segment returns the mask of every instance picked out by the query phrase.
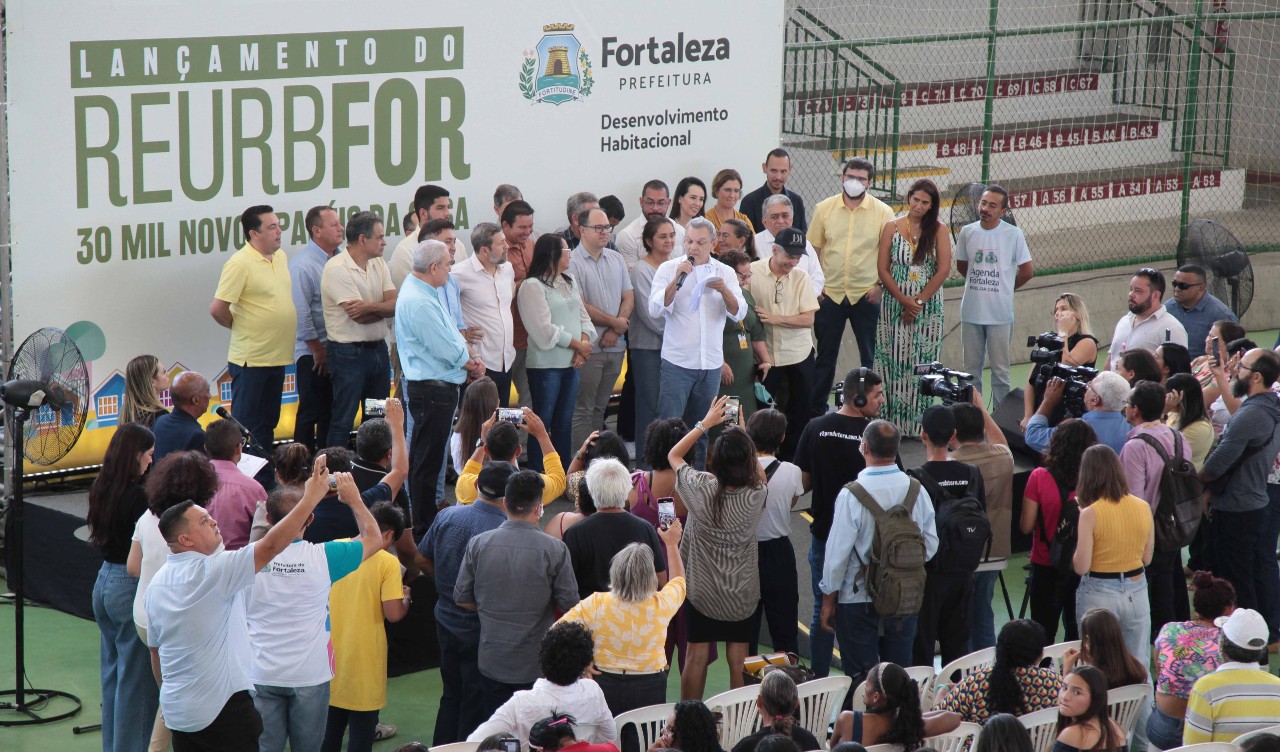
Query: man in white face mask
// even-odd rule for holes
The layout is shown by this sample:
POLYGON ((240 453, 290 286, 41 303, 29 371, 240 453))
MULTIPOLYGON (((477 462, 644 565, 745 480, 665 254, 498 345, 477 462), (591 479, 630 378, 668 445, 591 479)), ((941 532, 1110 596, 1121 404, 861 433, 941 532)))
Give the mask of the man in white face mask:
POLYGON ((853 327, 862 367, 873 368, 875 339, 882 289, 879 285, 877 267, 878 242, 884 226, 895 219, 890 206, 866 193, 874 180, 875 166, 868 160, 860 157, 849 160, 842 171, 840 193, 817 204, 807 235, 808 240, 817 251, 825 278, 825 287, 814 322, 817 345, 813 400, 814 410, 819 414, 827 412, 840 347, 847 321, 853 327))

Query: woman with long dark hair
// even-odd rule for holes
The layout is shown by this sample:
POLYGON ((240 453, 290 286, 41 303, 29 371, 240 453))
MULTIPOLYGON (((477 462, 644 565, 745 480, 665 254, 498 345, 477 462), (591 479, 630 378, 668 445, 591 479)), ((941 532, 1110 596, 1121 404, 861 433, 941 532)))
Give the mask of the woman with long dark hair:
POLYGON ((1093 428, 1082 420, 1068 419, 1055 427, 1045 452, 1043 466, 1032 471, 1026 486, 1019 527, 1022 532, 1033 536, 1030 560, 1029 596, 1031 616, 1044 630, 1047 643, 1054 643, 1060 618, 1066 641, 1078 639, 1078 629, 1075 614, 1075 592, 1080 580, 1071 567, 1064 568, 1051 558, 1051 546, 1066 513, 1068 522, 1078 517, 1079 511, 1074 499, 1081 461, 1084 451, 1098 442, 1093 428))
POLYGON ((708 193, 705 183, 697 177, 690 176, 682 179, 677 184, 670 211, 669 217, 684 228, 692 218, 704 216, 704 209, 708 193))
POLYGON ((1165 342, 1156 347, 1154 354, 1161 376, 1160 383, 1164 385, 1170 377, 1179 374, 1191 374, 1191 360, 1187 346, 1172 342, 1165 342))
POLYGON ((744 254, 752 261, 758 260, 759 256, 754 241, 754 235, 747 221, 735 218, 724 221, 717 230, 715 252, 718 257, 730 251, 738 251, 744 254))
POLYGON ((648 752, 656 752, 667 749, 675 749, 684 752, 724 752, 720 746, 718 726, 720 719, 718 714, 713 712, 701 700, 684 700, 675 704, 666 723, 661 730, 656 740, 649 748, 648 752))
POLYGON ((576 722, 574 716, 554 710, 552 715, 534 723, 529 732, 529 745, 531 749, 543 752, 556 752, 560 750, 571 750, 575 752, 617 752, 617 746, 607 743, 592 743, 588 740, 577 740, 574 726, 576 722))
POLYGON ((450 456, 456 472, 460 474, 481 435, 481 426, 493 416, 500 403, 497 384, 487 376, 482 376, 467 386, 458 409, 458 415, 450 441, 450 456))
POLYGON ((984 724, 993 714, 1006 713, 1018 716, 1053 706, 1057 701, 1060 679, 1057 669, 1037 666, 1042 656, 1045 638, 1043 629, 1036 621, 1021 619, 1006 623, 997 637, 994 665, 990 668, 975 671, 960 681, 935 704, 937 708, 958 712, 964 721, 984 724))
POLYGON ((1142 683, 1147 680, 1147 670, 1126 648, 1121 626, 1115 615, 1106 609, 1095 608, 1084 614, 1080 619, 1081 647, 1068 649, 1064 655, 1063 664, 1064 673, 1078 665, 1089 665, 1099 669, 1105 676, 1110 689, 1142 683))
POLYGON ((759 407, 755 392, 756 373, 767 374, 771 366, 770 358, 765 339, 765 328, 758 318, 756 303, 750 291, 751 259, 741 250, 722 251, 720 261, 734 270, 747 306, 746 313, 740 322, 726 317, 723 331, 722 348, 724 362, 721 368, 720 387, 717 396, 735 397, 739 400, 740 414, 743 425, 759 407), (742 342, 749 342, 749 348, 743 348, 742 342))
POLYGON ((767 496, 767 480, 756 458, 756 447, 746 432, 737 426, 730 426, 714 440, 708 459, 709 472, 699 472, 686 462, 686 456, 701 436, 723 422, 727 397, 715 399, 705 417, 670 450, 667 459, 676 473, 676 487, 688 510, 688 521, 680 551, 686 560, 688 585, 687 634, 689 657, 681 674, 681 692, 684 699, 701 699, 704 690, 711 643, 726 642, 730 688, 743 686, 742 670, 751 636, 752 616, 759 601, 759 577, 755 533, 767 496))
MULTIPOLYGON (((634 299, 639 302, 633 307, 627 334, 628 344, 627 358, 629 378, 635 389, 635 446, 639 452, 645 445, 645 430, 658 415, 658 403, 660 380, 661 348, 665 329, 665 318, 652 316, 647 304, 652 288, 653 278, 659 266, 670 259, 676 245, 676 225, 671 219, 660 217, 647 222, 642 231, 641 241, 646 253, 630 270, 634 299)), ((642 458, 641 467, 649 468, 642 458)))
POLYGON ((973 752, 1035 752, 1028 730, 1013 714, 1000 713, 990 717, 984 725, 981 733, 975 741, 972 748, 973 752))
POLYGON ((908 752, 921 748, 924 738, 954 731, 962 721, 956 712, 939 710, 926 713, 921 709, 918 682, 911 678, 902 667, 892 663, 880 663, 872 668, 867 676, 864 691, 866 711, 842 711, 838 717, 829 743, 833 750, 843 741, 858 742, 866 746, 878 744, 899 744, 908 752))
POLYGON ((1126 477, 1115 452, 1104 444, 1086 449, 1082 459, 1076 489, 1080 512, 1073 565, 1082 579, 1075 595, 1077 614, 1082 615, 1095 608, 1107 609, 1120 620, 1127 649, 1143 667, 1149 665, 1151 648, 1151 616, 1145 567, 1150 564, 1154 548, 1154 523, 1150 504, 1129 492, 1126 477))
POLYGON ((1179 373, 1168 378, 1164 384, 1167 391, 1165 409, 1168 425, 1181 433, 1190 450, 1192 464, 1199 470, 1212 447, 1215 436, 1204 399, 1203 389, 1199 381, 1190 373, 1179 373))
POLYGON ((150 650, 139 638, 133 619, 133 603, 138 591, 138 577, 126 570, 136 521, 147 511, 147 499, 142 480, 151 463, 155 440, 149 428, 136 423, 127 423, 117 428, 109 443, 102 466, 89 491, 88 523, 90 544, 102 551, 104 558, 92 591, 93 613, 100 632, 100 652, 103 750, 147 750, 158 703, 158 687, 152 674, 150 650))
POLYGON ((756 705, 762 719, 762 730, 740 740, 733 748, 732 752, 755 752, 767 737, 780 735, 793 740, 798 750, 820 750, 821 746, 813 734, 799 725, 794 718, 799 705, 798 692, 795 682, 785 671, 775 669, 764 675, 756 705))
POLYGON ((1127 752, 1126 736, 1123 729, 1110 717, 1107 698, 1108 688, 1106 678, 1100 670, 1091 666, 1078 666, 1065 674, 1059 700, 1059 717, 1057 727, 1057 737, 1051 752, 1081 752, 1085 750, 1101 752, 1127 752))
POLYGON ((1160 368, 1153 353, 1144 349, 1133 349, 1125 352, 1118 358, 1115 370, 1129 382, 1131 386, 1140 381, 1151 381, 1157 383, 1162 381, 1160 368))
POLYGON ((919 436, 920 416, 933 400, 919 393, 919 377, 914 373, 913 365, 939 360, 943 330, 942 286, 952 269, 951 238, 945 226, 938 219, 941 201, 938 189, 932 181, 923 178, 913 183, 907 193, 908 210, 904 215, 885 225, 880 235, 878 261, 879 279, 885 290, 877 330, 875 370, 884 380, 886 402, 879 417, 895 423, 906 436, 919 436))
MULTIPOLYGON (((559 234, 547 233, 536 240, 527 276, 517 294, 517 305, 529 336, 526 366, 534 412, 544 421, 553 446, 561 458, 569 456, 571 449, 572 420, 579 384, 579 369, 590 355, 595 331, 576 284, 567 273, 571 254, 567 243, 559 234)), ((542 452, 538 442, 530 442, 528 453, 530 468, 543 473, 542 452)))

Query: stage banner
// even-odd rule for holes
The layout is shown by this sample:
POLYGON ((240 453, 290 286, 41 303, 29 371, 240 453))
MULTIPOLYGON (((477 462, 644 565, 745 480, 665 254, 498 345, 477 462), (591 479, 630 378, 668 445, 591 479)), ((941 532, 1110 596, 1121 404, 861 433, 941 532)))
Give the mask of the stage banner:
MULTIPOLYGON (((536 232, 565 227, 567 196, 582 189, 622 199, 629 221, 640 214, 641 185, 648 179, 711 178, 721 167, 739 169, 750 191, 763 182, 759 164, 779 142, 783 36, 783 0, 748 0, 732 6, 676 2, 472 2, 236 0, 201 4, 178 0, 130 0, 105 4, 91 0, 10 0, 6 5, 15 338, 47 325, 67 329, 89 359, 92 391, 88 430, 61 467, 97 463, 119 416, 127 361, 140 353, 155 354, 171 371, 198 370, 213 383, 212 410, 231 399, 226 357, 229 334, 208 313, 221 266, 245 242, 237 217, 251 204, 273 205, 284 228, 283 247, 293 254, 308 240, 303 218, 313 205, 333 206, 341 217, 371 209, 384 217, 390 253, 418 186, 433 182, 451 190, 460 241, 477 222, 495 220, 492 192, 502 182, 517 185, 535 209, 536 232)), ((278 437, 290 436, 297 395, 292 367, 286 379, 278 437)))

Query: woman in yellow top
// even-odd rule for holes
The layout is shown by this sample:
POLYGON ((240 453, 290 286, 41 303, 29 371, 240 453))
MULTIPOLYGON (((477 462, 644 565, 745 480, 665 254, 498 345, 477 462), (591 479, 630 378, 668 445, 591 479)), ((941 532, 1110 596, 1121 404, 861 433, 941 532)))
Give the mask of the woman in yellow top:
POLYGON ((743 181, 738 171, 731 168, 719 170, 712 181, 711 192, 716 204, 705 211, 705 217, 713 223, 718 230, 721 224, 727 220, 735 218, 744 221, 754 234, 755 230, 752 224, 745 214, 734 209, 741 198, 743 181))
POLYGON ((1199 470, 1212 447, 1215 436, 1205 403, 1201 383, 1191 374, 1180 373, 1169 377, 1165 384, 1167 391, 1165 412, 1168 425, 1181 433, 1190 448, 1192 464, 1199 470))
POLYGON ((1150 504, 1129 493, 1125 475, 1115 452, 1107 445, 1099 444, 1086 449, 1082 457, 1076 494, 1081 510, 1078 523, 1078 537, 1073 562, 1075 570, 1082 578, 1076 593, 1076 613, 1081 617, 1093 608, 1103 608, 1114 613, 1122 625, 1126 649, 1145 667, 1150 664, 1150 609, 1145 568, 1151 561, 1154 545, 1154 526, 1150 504))
POLYGON ((602 690, 610 710, 615 716, 630 710, 666 702, 668 668, 665 647, 668 625, 686 599, 686 581, 679 549, 682 527, 678 517, 667 526, 660 526, 657 532, 664 545, 669 579, 660 589, 654 567, 653 550, 645 544, 635 543, 626 546, 613 557, 609 571, 610 591, 593 593, 570 609, 559 621, 578 621, 591 629, 595 644, 594 666, 600 673, 594 678, 602 690))

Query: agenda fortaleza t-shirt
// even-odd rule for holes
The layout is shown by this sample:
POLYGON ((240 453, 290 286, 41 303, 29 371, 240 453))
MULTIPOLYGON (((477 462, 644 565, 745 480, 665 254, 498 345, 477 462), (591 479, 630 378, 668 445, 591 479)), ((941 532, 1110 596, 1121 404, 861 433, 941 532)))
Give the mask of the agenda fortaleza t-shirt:
POLYGON ((961 306, 961 320, 965 323, 985 325, 998 325, 1011 324, 1014 319, 1013 297, 1017 266, 1032 260, 1023 232, 1017 227, 1002 221, 997 227, 987 231, 977 221, 961 228, 954 252, 955 260, 969 262, 961 306))

